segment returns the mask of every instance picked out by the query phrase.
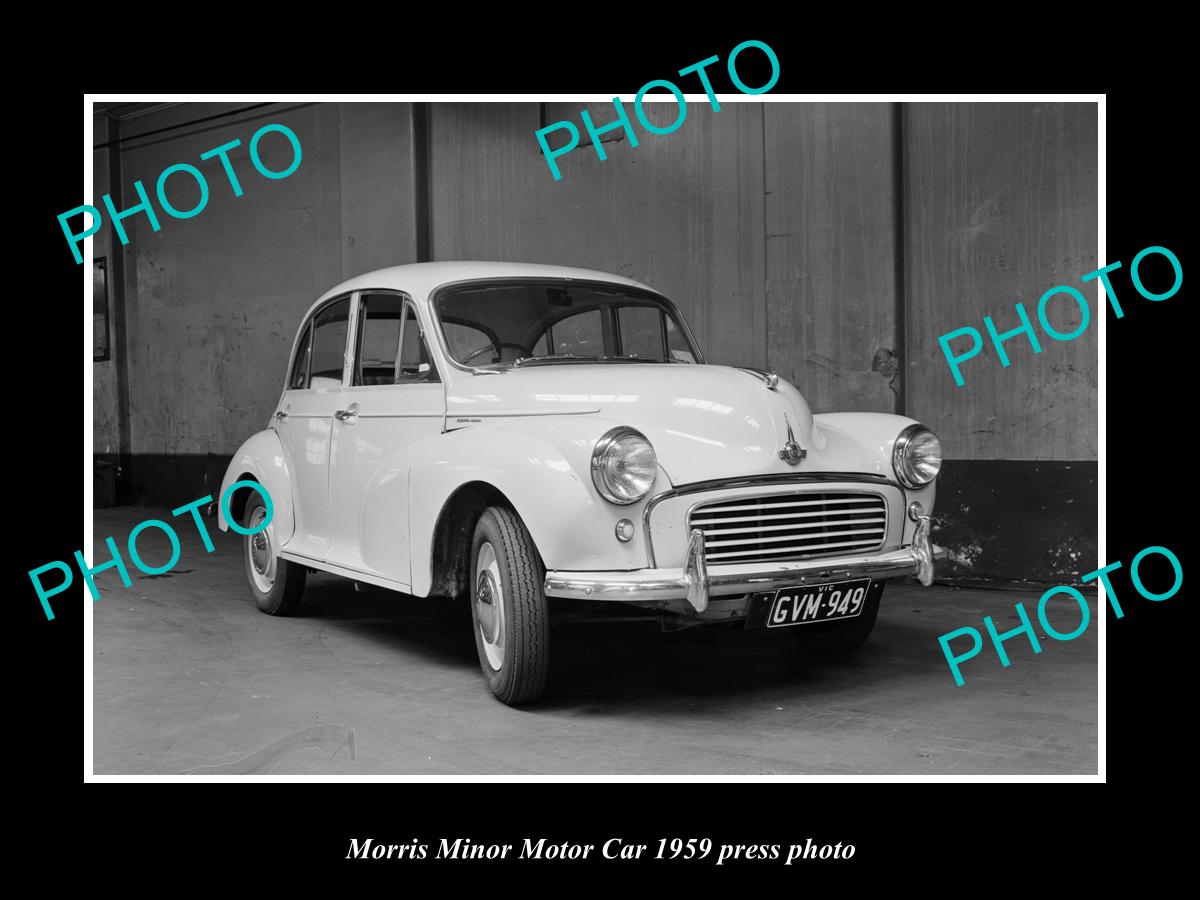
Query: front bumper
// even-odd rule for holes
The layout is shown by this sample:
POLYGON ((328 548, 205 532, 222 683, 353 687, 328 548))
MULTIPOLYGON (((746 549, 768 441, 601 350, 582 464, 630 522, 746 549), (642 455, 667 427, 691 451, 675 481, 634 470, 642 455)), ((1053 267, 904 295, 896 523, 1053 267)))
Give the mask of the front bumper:
POLYGON ((545 580, 545 595, 559 598, 624 602, 664 608, 679 606, 684 599, 695 613, 703 613, 708 606, 710 596, 740 595, 797 586, 863 578, 878 580, 915 575, 925 587, 933 582, 934 562, 946 559, 946 552, 932 544, 929 538, 929 518, 922 515, 910 546, 894 551, 784 562, 738 564, 708 567, 705 561, 703 534, 698 528, 691 531, 686 562, 684 569, 646 569, 630 571, 548 571, 545 580))

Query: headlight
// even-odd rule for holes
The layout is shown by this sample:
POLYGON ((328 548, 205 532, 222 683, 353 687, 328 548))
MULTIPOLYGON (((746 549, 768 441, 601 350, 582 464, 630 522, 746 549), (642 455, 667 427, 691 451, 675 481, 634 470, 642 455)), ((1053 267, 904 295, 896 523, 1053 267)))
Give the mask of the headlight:
POLYGON ((942 452, 940 442, 932 432, 922 425, 915 424, 904 429, 896 440, 893 453, 893 466, 899 481, 907 488, 919 488, 930 483, 939 473, 942 460, 942 452))
POLYGON ((594 448, 591 461, 592 478, 599 493, 610 502, 621 505, 627 505, 638 501, 647 494, 654 482, 657 471, 657 460, 652 446, 646 437, 634 429, 622 426, 611 430, 603 435, 594 448))

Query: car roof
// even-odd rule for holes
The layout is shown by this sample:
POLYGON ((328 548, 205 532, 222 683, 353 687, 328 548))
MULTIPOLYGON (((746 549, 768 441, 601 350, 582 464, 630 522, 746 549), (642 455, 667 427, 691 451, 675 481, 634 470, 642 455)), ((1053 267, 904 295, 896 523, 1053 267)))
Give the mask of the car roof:
POLYGON ((355 290, 384 289, 403 291, 416 298, 425 298, 437 287, 458 281, 493 278, 551 278, 602 281, 654 291, 649 286, 622 276, 588 269, 528 263, 483 261, 440 261, 401 265, 375 270, 345 281, 326 292, 314 306, 332 297, 355 290))

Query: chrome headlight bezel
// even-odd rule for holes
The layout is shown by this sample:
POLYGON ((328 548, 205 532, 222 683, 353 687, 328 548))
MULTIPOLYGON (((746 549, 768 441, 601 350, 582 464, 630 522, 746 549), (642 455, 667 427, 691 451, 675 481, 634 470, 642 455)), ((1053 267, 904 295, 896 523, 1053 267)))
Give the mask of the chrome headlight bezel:
POLYGON ((932 483, 939 475, 942 462, 941 447, 940 441, 931 429, 918 423, 906 427, 897 438, 894 445, 892 458, 893 468, 897 478, 902 485, 911 489, 920 489, 932 483), (923 480, 916 467, 912 453, 918 436, 926 434, 935 442, 937 450, 937 463, 934 473, 923 480))
POLYGON ((605 433, 597 442, 592 452, 590 468, 593 482, 597 490, 606 501, 621 506, 627 506, 638 502, 648 495, 657 477, 657 458, 652 443, 638 430, 628 426, 618 426, 605 433), (617 449, 619 442, 629 438, 634 438, 644 442, 650 454, 650 466, 654 472, 642 490, 622 490, 609 482, 610 474, 606 462, 617 449))

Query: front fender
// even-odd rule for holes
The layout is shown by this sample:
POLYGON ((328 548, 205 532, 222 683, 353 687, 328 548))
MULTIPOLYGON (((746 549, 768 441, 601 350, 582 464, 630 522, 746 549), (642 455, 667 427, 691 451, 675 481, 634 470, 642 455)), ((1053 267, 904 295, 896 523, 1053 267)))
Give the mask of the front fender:
MULTIPOLYGON (((272 527, 274 540, 273 546, 282 546, 292 537, 295 525, 291 486, 292 482, 282 445, 275 431, 268 429, 256 434, 243 443, 234 455, 222 481, 219 499, 223 497, 230 484, 249 476, 263 485, 268 492, 273 505, 272 527)), ((224 503, 218 501, 218 526, 223 532, 230 529, 224 513, 224 503)))
POLYGON ((894 479, 895 475, 891 460, 892 450, 896 439, 905 428, 916 423, 913 419, 898 415, 882 413, 827 413, 814 416, 814 437, 820 450, 830 452, 842 457, 855 457, 864 458, 865 471, 881 474, 894 479))
MULTIPOLYGON (((863 454, 867 467, 863 470, 884 475, 895 482, 896 476, 892 461, 892 454, 896 439, 906 427, 918 423, 913 419, 898 415, 878 413, 831 413, 814 416, 814 429, 824 442, 824 449, 845 455, 852 452, 863 454)), ((919 501, 927 514, 932 514, 936 496, 936 479, 921 489, 903 488, 906 504, 919 501)), ((902 546, 909 545, 916 528, 916 523, 906 515, 902 546)))
MULTIPOLYGON (((439 438, 437 455, 414 465, 411 471, 411 503, 410 508, 412 584, 413 594, 426 595, 434 582, 431 568, 435 527, 442 510, 457 489, 471 482, 485 482, 505 495, 525 524, 547 568, 570 570, 631 570, 648 566, 641 526, 645 500, 623 507, 601 499, 590 478, 590 456, 595 443, 607 430, 623 423, 598 416, 512 419, 495 425, 479 425, 448 433, 439 438), (626 517, 634 523, 636 532, 632 541, 620 543, 615 536, 616 523, 626 517)), ((666 473, 660 466, 656 481, 647 497, 672 486, 666 473)))

